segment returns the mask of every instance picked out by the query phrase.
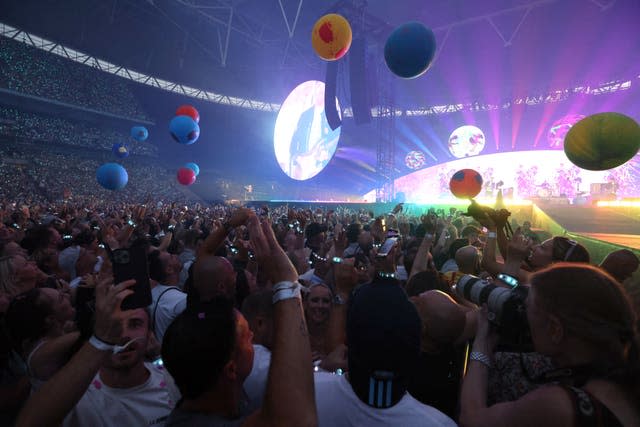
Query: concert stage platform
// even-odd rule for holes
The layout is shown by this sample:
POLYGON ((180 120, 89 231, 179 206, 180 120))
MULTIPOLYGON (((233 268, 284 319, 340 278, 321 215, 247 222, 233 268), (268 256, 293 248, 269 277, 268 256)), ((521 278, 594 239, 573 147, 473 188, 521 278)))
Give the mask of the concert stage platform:
POLYGON ((625 247, 640 251, 640 207, 605 207, 547 204, 539 203, 534 209, 534 225, 546 229, 555 235, 569 234, 588 247, 595 259, 592 261, 599 262, 600 254, 605 254, 620 247, 625 247))

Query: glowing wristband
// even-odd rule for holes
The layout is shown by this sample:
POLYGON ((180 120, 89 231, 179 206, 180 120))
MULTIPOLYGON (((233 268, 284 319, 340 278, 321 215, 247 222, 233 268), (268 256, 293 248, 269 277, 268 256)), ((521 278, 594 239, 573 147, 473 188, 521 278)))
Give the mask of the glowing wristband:
POLYGON ((514 287, 518 286, 519 284, 518 280, 515 277, 501 273, 497 275, 497 279, 502 281, 509 285, 509 286, 514 287))

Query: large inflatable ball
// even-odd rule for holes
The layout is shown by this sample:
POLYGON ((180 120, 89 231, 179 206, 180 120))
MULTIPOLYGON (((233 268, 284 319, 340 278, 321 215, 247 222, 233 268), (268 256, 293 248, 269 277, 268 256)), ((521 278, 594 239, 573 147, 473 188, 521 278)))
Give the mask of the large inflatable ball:
POLYGON ((455 197, 463 199, 470 199, 476 196, 480 193, 483 182, 482 176, 476 171, 472 169, 463 169, 456 172, 452 177, 449 184, 451 192, 455 197))
POLYGON ((129 149, 127 148, 125 144, 118 143, 114 143, 112 147, 112 151, 115 156, 120 159, 122 159, 128 157, 130 153, 129 154, 129 149))
POLYGON ((97 182, 103 187, 109 190, 119 190, 125 187, 128 181, 128 174, 124 167, 116 163, 106 163, 99 167, 96 174, 97 182))
POLYGON ((640 125, 630 117, 618 113, 608 112, 591 115, 579 121, 568 131, 564 140, 564 151, 569 160, 577 166, 583 169, 597 171, 612 169, 625 163, 637 154, 640 147, 640 125))
POLYGON ((194 143, 198 139, 200 132, 199 126, 190 116, 176 116, 171 120, 169 128, 170 128, 170 133, 173 139, 180 144, 189 145, 194 143))
POLYGON ((200 171, 199 167, 196 163, 190 162, 191 163, 187 163, 184 167, 188 168, 194 171, 196 177, 198 176, 200 171))
POLYGON ((183 105, 178 108, 176 112, 176 116, 186 116, 190 117, 197 123, 199 123, 200 118, 199 113, 196 108, 190 105, 183 105))
POLYGON ((196 175, 194 171, 193 170, 189 168, 183 167, 178 170, 177 175, 177 179, 179 183, 186 186, 190 185, 194 183, 196 179, 196 175))
POLYGON ((315 24, 312 31, 312 44, 313 48, 319 57, 327 61, 333 61, 342 58, 348 51, 351 45, 352 39, 352 31, 350 25, 346 19, 340 15, 336 14, 329 14, 320 18, 315 24))
POLYGON ((430 65, 435 55, 436 49, 436 42, 435 37, 431 29, 418 22, 410 22, 400 26, 394 30, 387 40, 385 45, 384 52, 385 60, 388 67, 393 73, 400 77, 408 79, 416 78, 426 72, 430 65))
POLYGON ((143 142, 147 139, 149 134, 147 129, 145 127, 141 126, 135 126, 131 128, 130 134, 133 139, 139 142, 143 142))

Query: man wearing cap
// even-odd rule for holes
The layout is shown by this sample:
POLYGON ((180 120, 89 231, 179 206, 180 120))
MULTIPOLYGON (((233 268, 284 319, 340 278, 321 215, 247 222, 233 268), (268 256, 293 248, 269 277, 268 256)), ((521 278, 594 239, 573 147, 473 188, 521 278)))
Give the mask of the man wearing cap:
POLYGON ((421 329, 421 322, 417 312, 392 274, 387 273, 378 276, 373 283, 363 285, 355 290, 350 299, 347 314, 346 333, 348 352, 348 375, 320 374, 315 375, 316 403, 320 426, 386 426, 390 425, 407 426, 456 426, 453 421, 435 408, 420 403, 407 392, 409 380, 419 360, 421 329))

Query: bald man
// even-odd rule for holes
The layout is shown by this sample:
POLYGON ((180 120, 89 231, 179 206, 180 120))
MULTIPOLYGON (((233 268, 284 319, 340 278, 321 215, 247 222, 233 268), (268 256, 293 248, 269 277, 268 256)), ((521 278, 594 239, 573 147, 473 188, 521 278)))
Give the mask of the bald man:
POLYGON ((226 258, 207 254, 198 257, 193 267, 193 288, 196 292, 197 300, 202 301, 209 301, 215 297, 221 295, 231 300, 235 300, 236 292, 236 278, 237 274, 232 265, 226 258))
POLYGON ((455 254, 455 260, 458 267, 458 271, 462 274, 472 274, 476 275, 480 272, 481 256, 480 251, 476 247, 471 245, 467 245, 457 250, 455 254))

